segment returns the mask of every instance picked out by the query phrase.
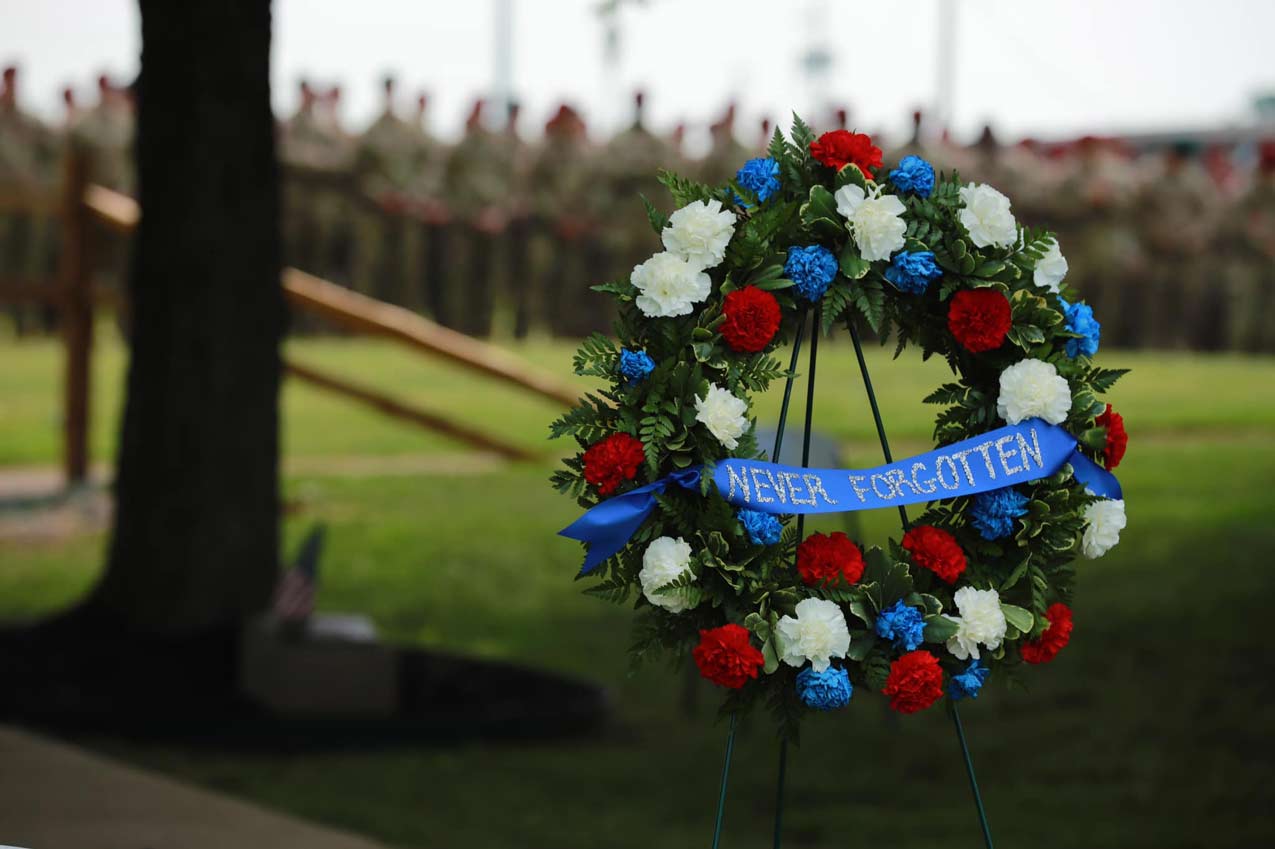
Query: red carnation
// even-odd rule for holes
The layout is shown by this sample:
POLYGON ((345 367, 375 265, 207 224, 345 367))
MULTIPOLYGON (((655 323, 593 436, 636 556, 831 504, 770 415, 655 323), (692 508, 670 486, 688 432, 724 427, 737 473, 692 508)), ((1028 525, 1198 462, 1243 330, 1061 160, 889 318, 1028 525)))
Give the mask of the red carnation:
POLYGON ((848 164, 853 164, 867 177, 872 177, 869 169, 880 168, 883 162, 881 149, 872 144, 870 136, 845 130, 835 130, 824 134, 810 144, 810 152, 819 162, 838 170, 848 164))
POLYGON ((756 679, 760 668, 765 664, 762 653, 751 644, 749 631, 738 624, 728 624, 717 628, 700 630, 701 641, 692 651, 693 658, 702 676, 715 684, 732 689, 742 688, 750 679, 756 679))
POLYGON ((946 531, 933 526, 924 525, 912 528, 904 536, 901 543, 903 548, 909 552, 917 565, 933 572, 949 585, 954 583, 959 575, 967 568, 965 555, 953 536, 946 531))
POLYGON ((1035 664, 1046 663, 1053 660, 1068 643, 1073 629, 1072 611, 1064 604, 1056 603, 1047 608, 1046 617, 1050 623, 1038 639, 1024 642, 1019 649, 1024 662, 1035 664))
POLYGON ((747 286, 726 294, 721 311, 724 317, 720 330, 723 337, 732 349, 739 352, 755 353, 765 348, 774 337, 779 327, 781 316, 780 306, 772 294, 753 286, 747 286))
POLYGON ((842 532, 835 532, 830 535, 815 533, 805 539, 797 548, 797 568, 805 584, 810 585, 836 583, 842 576, 847 584, 854 584, 861 578, 864 570, 864 561, 860 548, 842 532))
POLYGON ((591 446, 583 455, 585 480, 597 487, 600 495, 610 495, 623 482, 634 478, 638 469, 646 459, 643 444, 637 439, 627 433, 615 433, 591 446))
POLYGON ((925 709, 941 698, 943 674, 936 657, 926 650, 916 650, 903 655, 892 663, 883 693, 890 697, 890 707, 897 712, 909 714, 925 709))
POLYGON ((1010 303, 1004 294, 997 289, 985 287, 960 291, 951 300, 948 316, 948 328, 960 344, 970 351, 976 353, 993 350, 1001 346, 1012 324, 1010 303))
POLYGON ((1118 413, 1114 412, 1111 405, 1107 404, 1105 412, 1096 418, 1096 424, 1106 428, 1106 440, 1103 457, 1105 467, 1109 470, 1116 468, 1124 457, 1127 447, 1128 437, 1123 424, 1123 417, 1118 413))

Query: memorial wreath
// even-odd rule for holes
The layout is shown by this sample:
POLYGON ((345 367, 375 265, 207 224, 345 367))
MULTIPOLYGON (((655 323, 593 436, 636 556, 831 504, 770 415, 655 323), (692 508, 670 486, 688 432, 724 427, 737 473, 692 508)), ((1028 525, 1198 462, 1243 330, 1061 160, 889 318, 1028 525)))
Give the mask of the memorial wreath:
POLYGON ((617 341, 597 333, 584 341, 574 359, 575 372, 609 382, 551 425, 553 437, 572 436, 583 449, 552 476, 554 485, 589 510, 563 534, 587 543, 584 574, 598 580, 584 591, 621 604, 636 596, 635 662, 661 652, 691 655, 702 676, 728 691, 722 711, 737 714, 761 699, 775 712, 783 735, 792 737, 802 712, 844 707, 856 688, 880 692, 902 714, 976 695, 989 676, 1052 660, 1071 638, 1074 557, 1098 558, 1116 543, 1126 518, 1119 485, 1111 474, 1126 450, 1122 417, 1099 398, 1126 372, 1093 365, 1101 329, 1092 312, 1063 281, 1068 266, 1052 233, 1017 223, 1007 198, 993 187, 942 175, 917 155, 887 169, 868 135, 839 130, 817 136, 796 117, 788 140, 777 131, 766 156, 746 162, 728 187, 709 187, 665 171, 660 177, 678 209, 667 218, 647 201, 646 214, 665 247, 621 280, 594 287, 618 300, 617 341), (935 451, 893 463, 877 416, 887 464, 864 470, 809 469, 766 462, 756 434, 752 400, 778 379, 794 380, 801 337, 809 320, 812 346, 834 327, 865 323, 883 341, 945 358, 956 378, 923 400, 941 406, 934 429, 935 451), (885 548, 864 548, 843 533, 802 535, 804 514, 922 504, 929 507, 885 548), (788 343, 794 347, 788 368, 773 354, 788 343))

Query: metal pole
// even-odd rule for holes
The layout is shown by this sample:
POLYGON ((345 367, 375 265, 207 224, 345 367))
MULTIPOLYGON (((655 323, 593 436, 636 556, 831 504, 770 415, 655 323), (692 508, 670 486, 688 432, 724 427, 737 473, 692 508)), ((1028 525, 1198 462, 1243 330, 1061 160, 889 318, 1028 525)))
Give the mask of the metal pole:
POLYGON ((944 128, 948 128, 954 116, 953 104, 954 100, 956 67, 956 43, 957 29, 955 0, 938 0, 938 16, 936 55, 936 71, 935 102, 932 109, 940 134, 944 128))
MULTIPOLYGON (((788 377, 786 381, 771 460, 778 463, 783 440, 795 374, 809 312, 805 309, 799 318, 793 344, 788 377)), ((718 848, 723 822, 724 806, 738 715, 732 714, 724 764, 719 791, 719 799, 712 845, 714 849, 718 848)), ((786 742, 782 745, 777 805, 782 806, 784 767, 786 759, 786 742)), ((782 810, 778 807, 775 838, 777 842, 782 810)), ((808 453, 809 447, 808 424, 803 456, 808 453)), ((812 334, 812 365, 815 342, 812 334)), ((813 389, 813 375, 810 384, 813 389)), ((809 411, 809 397, 807 407, 809 411)))
POLYGON ((712 843, 712 849, 718 849, 723 823, 723 816, 732 756, 737 725, 737 714, 731 714, 730 725, 719 792, 719 798, 716 816, 714 833, 712 843))
POLYGON ((501 120, 505 120, 513 100, 513 15, 512 0, 495 0, 493 11, 494 34, 493 69, 493 98, 497 103, 501 120))
MULTIPOLYGON (((993 849, 991 833, 979 790, 973 765, 955 703, 949 700, 948 707, 953 719, 972 791, 981 829, 987 849, 993 849)), ((854 321, 848 322, 852 339, 865 388, 873 415, 884 458, 887 463, 893 462, 891 453, 858 332, 854 321)), ((901 504, 898 509, 902 520, 904 530, 909 529, 910 523, 905 509, 901 504)))
MULTIPOLYGON (((813 408, 818 342, 822 320, 822 308, 820 303, 815 309, 812 322, 809 367, 802 451, 802 467, 809 467, 812 434, 813 408)), ((781 739, 776 794, 776 809, 772 844, 775 849, 780 849, 782 838, 782 827, 788 741, 781 739)), ((798 540, 804 539, 804 515, 798 514, 798 540)), ((796 351, 794 351, 793 365, 790 370, 795 369, 796 351)), ((803 314, 802 324, 804 328, 805 318, 803 314)))

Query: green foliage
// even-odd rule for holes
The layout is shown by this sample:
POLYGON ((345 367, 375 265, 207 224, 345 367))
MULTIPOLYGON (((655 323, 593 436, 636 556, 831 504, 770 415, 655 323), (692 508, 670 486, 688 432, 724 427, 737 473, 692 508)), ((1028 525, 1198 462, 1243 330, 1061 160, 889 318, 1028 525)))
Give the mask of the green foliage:
POLYGON ((645 209, 649 223, 653 231, 658 237, 668 225, 668 217, 656 208, 643 193, 640 197, 645 209))
POLYGON ((573 369, 576 375, 612 378, 616 373, 619 357, 619 350, 610 338, 600 333, 594 333, 584 340, 573 359, 573 369))
POLYGON ((658 174, 658 180, 669 192, 676 207, 680 208, 696 201, 706 201, 714 199, 716 195, 709 187, 688 178, 683 177, 671 171, 661 170, 658 174))

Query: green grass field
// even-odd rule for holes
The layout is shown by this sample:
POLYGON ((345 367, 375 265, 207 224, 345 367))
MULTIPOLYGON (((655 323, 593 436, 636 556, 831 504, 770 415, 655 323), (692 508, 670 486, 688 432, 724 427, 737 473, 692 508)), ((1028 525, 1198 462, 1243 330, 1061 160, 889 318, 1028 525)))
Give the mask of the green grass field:
MULTIPOLYGON (((302 386, 285 391, 286 495, 301 508, 286 521, 289 546, 316 520, 330 525, 321 608, 369 613, 395 639, 535 664, 604 682, 615 692, 617 721, 601 736, 536 744, 421 746, 274 757, 93 740, 116 754, 226 791, 407 847, 639 847, 708 845, 725 732, 711 714, 716 695, 703 688, 699 716, 686 718, 677 707, 683 676, 660 668, 626 676, 629 611, 579 595, 577 546, 554 535, 577 511, 545 484, 551 462, 523 467, 465 464, 453 445, 302 386), (410 474, 368 473, 360 457, 396 457, 410 474)), ((1132 433, 1129 455, 1120 469, 1131 521, 1120 546, 1102 560, 1082 563, 1073 642, 1054 664, 1033 671, 1028 693, 991 686, 962 712, 999 847, 1249 847, 1275 844, 1275 789, 1269 781, 1275 713, 1267 618, 1275 577, 1269 565, 1275 541, 1275 359, 1139 353, 1104 355, 1103 364, 1137 369, 1112 394, 1132 433)), ((956 742, 942 710, 899 719, 873 694, 859 692, 848 710, 810 722, 789 762, 786 847, 981 845, 956 742)), ((535 448, 568 450, 543 441, 554 407, 382 344, 330 339, 290 342, 289 356, 377 384, 535 448)), ((58 351, 55 343, 0 341, 0 467, 52 463, 56 460, 58 351)), ((73 603, 98 573, 104 539, 91 536, 40 545, 0 542, 0 618, 28 617, 73 603)), ((777 747, 762 715, 745 726, 736 748, 724 845, 769 847, 777 747)), ((878 462, 871 421, 848 344, 821 347, 815 426, 845 442, 852 464, 878 462)), ((875 354, 871 363, 898 454, 926 449, 932 412, 918 400, 946 376, 942 365, 875 354)), ((105 332, 96 373, 94 444, 98 458, 109 457, 123 367, 123 353, 105 332)), ((569 368, 570 346, 538 342, 519 352, 559 373, 569 368)), ((865 514, 862 533, 870 543, 897 531, 894 514, 865 514)))

